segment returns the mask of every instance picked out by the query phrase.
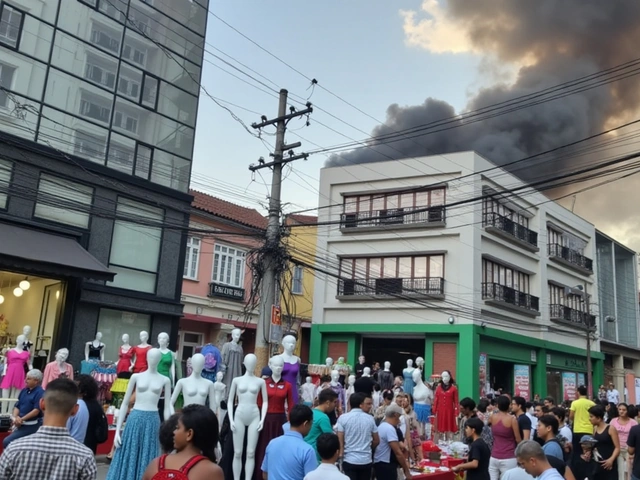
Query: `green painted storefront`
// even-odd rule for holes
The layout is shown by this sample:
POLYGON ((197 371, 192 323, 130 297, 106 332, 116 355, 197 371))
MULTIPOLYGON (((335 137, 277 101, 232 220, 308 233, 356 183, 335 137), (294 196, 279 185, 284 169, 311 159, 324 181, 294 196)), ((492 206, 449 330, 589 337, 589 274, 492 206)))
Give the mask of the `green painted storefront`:
MULTIPOLYGON (((480 355, 485 354, 488 360, 529 367, 530 389, 531 396, 536 393, 543 397, 548 394, 547 389, 550 376, 572 372, 581 376, 586 376, 587 366, 585 350, 504 331, 475 325, 450 325, 376 324, 356 325, 352 324, 324 325, 312 324, 310 355, 310 363, 322 364, 328 355, 330 342, 345 342, 347 347, 346 361, 352 365, 356 365, 363 339, 367 334, 372 335, 388 334, 397 335, 425 336, 425 372, 433 372, 435 343, 450 343, 456 345, 456 381, 459 387, 461 397, 467 396, 478 398, 480 391, 480 355)), ((602 384, 604 375, 603 354, 599 352, 592 352, 592 365, 593 385, 602 384)))

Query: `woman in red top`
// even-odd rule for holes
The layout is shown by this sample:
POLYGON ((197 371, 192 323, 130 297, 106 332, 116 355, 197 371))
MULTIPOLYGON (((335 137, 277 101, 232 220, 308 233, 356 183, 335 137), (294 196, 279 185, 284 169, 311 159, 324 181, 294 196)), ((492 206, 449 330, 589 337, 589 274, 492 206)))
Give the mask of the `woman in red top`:
MULTIPOLYGON (((282 372, 284 368, 284 359, 279 355, 270 358, 269 365, 272 372, 272 376, 265 380, 267 388, 268 402, 268 407, 263 428, 260 433, 255 454, 256 465, 261 466, 267 446, 271 440, 284 434, 282 426, 288 421, 288 412, 294 407, 293 393, 291 384, 282 379, 282 372)), ((262 472, 260 468, 256 468, 254 474, 255 480, 262 480, 262 472)), ((258 407, 262 408, 262 399, 260 394, 258 397, 258 407)))

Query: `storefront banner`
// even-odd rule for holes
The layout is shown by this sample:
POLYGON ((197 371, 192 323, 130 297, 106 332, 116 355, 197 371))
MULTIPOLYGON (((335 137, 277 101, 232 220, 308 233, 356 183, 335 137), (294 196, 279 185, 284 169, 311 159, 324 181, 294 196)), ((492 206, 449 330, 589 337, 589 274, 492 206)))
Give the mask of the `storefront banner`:
POLYGON ((479 357, 479 376, 480 398, 486 397, 487 390, 486 392, 487 377, 487 356, 485 353, 481 353, 479 357))
POLYGON ((524 398, 527 402, 530 398, 530 369, 528 365, 514 365, 514 386, 515 384, 514 392, 514 396, 519 396, 524 398))
POLYGON ((580 386, 586 386, 585 374, 581 373, 578 373, 578 380, 577 385, 580 386))
POLYGON ((636 377, 635 380, 635 391, 636 399, 640 399, 640 377, 636 377))
POLYGON ((564 400, 568 400, 572 401, 576 399, 576 388, 577 390, 576 381, 576 374, 572 372, 562 372, 562 379, 564 396, 564 400))

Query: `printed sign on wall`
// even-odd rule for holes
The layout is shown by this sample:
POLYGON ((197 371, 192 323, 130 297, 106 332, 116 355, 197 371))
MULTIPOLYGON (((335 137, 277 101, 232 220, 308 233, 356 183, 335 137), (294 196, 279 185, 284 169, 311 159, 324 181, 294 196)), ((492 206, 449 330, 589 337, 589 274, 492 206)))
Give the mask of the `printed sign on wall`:
POLYGON ((564 396, 564 400, 568 400, 572 401, 576 399, 576 388, 577 390, 576 381, 576 374, 572 372, 562 372, 562 379, 564 396))
POLYGON ((529 365, 514 365, 514 392, 515 396, 519 396, 523 397, 527 402, 530 398, 530 369, 529 365))

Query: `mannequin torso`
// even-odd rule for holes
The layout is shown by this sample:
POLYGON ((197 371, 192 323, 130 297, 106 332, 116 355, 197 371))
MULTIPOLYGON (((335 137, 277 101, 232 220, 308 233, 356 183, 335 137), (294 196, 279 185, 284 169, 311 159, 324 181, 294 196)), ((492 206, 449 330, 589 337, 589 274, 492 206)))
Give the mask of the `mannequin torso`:
POLYGON ((195 354, 192 358, 192 372, 189 377, 182 379, 177 382, 176 386, 171 398, 171 404, 174 406, 181 392, 184 400, 184 406, 193 404, 206 405, 208 400, 210 408, 215 411, 214 384, 210 381, 202 377, 202 372, 204 365, 204 356, 200 354, 195 354))
POLYGON ((433 406, 433 412, 437 419, 438 432, 457 432, 456 419, 458 415, 459 401, 457 388, 453 382, 450 373, 445 371, 442 375, 442 381, 436 388, 433 406))
POLYGON ((407 362, 407 367, 403 371, 403 389, 405 393, 413 394, 414 383, 413 378, 413 372, 416 370, 413 366, 413 362, 410 358, 407 362))
POLYGON ((315 400, 317 387, 312 382, 311 377, 307 377, 305 383, 301 387, 301 394, 303 402, 309 406, 312 406, 315 400))
POLYGON ((42 387, 46 389, 46 387, 50 381, 60 378, 66 378, 73 379, 73 369, 72 365, 66 362, 69 353, 67 348, 59 350, 56 354, 56 359, 45 366, 42 382, 42 387))
POLYGON ((128 372, 131 365, 134 354, 133 348, 128 342, 122 344, 119 350, 119 357, 117 365, 117 373, 128 372))
POLYGON ((221 354, 222 358, 223 383, 226 385, 231 385, 233 379, 242 375, 242 363, 244 355, 243 348, 239 343, 241 335, 241 329, 234 329, 231 334, 232 338, 230 342, 227 342, 223 345, 221 354))
POLYGON ((299 379, 300 363, 300 359, 293 354, 297 342, 294 336, 288 335, 282 339, 282 344, 284 351, 280 356, 284 362, 284 368, 282 374, 283 379, 291 385, 292 389, 294 405, 298 403, 298 390, 300 383, 299 379))

